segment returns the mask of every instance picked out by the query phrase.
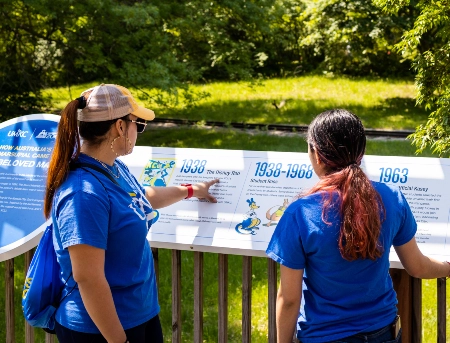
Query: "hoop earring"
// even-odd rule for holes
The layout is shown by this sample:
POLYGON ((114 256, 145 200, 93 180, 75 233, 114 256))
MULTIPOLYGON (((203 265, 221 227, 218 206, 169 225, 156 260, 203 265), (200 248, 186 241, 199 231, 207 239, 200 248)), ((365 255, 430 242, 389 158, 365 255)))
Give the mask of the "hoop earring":
POLYGON ((128 141, 130 148, 128 150, 125 155, 127 155, 131 153, 133 148, 133 147, 132 143, 129 139, 127 135, 126 138, 128 141))
POLYGON ((122 156, 120 155, 115 151, 113 147, 116 140, 122 137, 120 136, 119 136, 115 138, 111 141, 111 145, 110 146, 112 151, 115 153, 116 157, 122 156))

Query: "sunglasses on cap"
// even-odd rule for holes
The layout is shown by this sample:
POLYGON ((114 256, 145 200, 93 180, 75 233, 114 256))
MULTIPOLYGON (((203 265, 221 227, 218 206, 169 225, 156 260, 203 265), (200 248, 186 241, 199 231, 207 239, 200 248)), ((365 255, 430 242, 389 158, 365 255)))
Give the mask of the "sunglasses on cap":
POLYGON ((148 123, 143 119, 139 118, 137 120, 125 119, 128 121, 134 123, 136 123, 137 128, 137 132, 140 133, 144 132, 145 129, 148 123))

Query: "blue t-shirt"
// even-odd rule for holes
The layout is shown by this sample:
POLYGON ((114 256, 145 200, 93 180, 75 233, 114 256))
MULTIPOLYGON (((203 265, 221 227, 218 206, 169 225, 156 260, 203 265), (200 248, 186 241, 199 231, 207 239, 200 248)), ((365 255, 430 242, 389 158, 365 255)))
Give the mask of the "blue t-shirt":
MULTIPOLYGON (((85 244, 105 250, 105 275, 111 289, 116 310, 124 329, 132 328, 149 320, 158 314, 160 309, 157 297, 157 290, 152 252, 146 236, 151 225, 153 216, 151 206, 145 197, 145 191, 121 161, 115 160, 120 176, 117 180, 120 186, 116 185, 106 176, 92 169, 77 169, 70 172, 68 178, 55 193, 52 210, 54 229, 53 240, 58 260, 61 266, 63 283, 69 279, 63 293, 64 297, 75 285, 73 277, 68 278, 72 271, 71 261, 67 248, 74 245, 85 244)), ((56 319, 62 326, 77 331, 88 333, 100 333, 87 312, 77 287, 61 303, 56 313, 56 319)), ((100 163, 86 155, 81 154, 78 161, 94 164, 101 168, 105 168, 100 163)), ((113 174, 118 172, 112 168, 113 174)))
POLYGON ((416 233, 417 225, 407 202, 400 190, 381 183, 373 182, 373 186, 381 196, 386 210, 386 219, 382 224, 380 241, 384 249, 383 256, 374 261, 369 259, 359 259, 351 262, 342 258, 338 246, 338 240, 340 228, 340 217, 337 206, 328 213, 327 221, 332 225, 325 224, 322 219, 323 194, 317 193, 299 199, 288 207, 276 228, 266 252, 268 256, 277 262, 291 269, 304 269, 302 303, 299 316, 297 336, 303 343, 317 343, 337 340, 362 332, 370 332, 386 326, 393 321, 397 312, 397 299, 389 273, 389 253, 391 246, 400 246, 410 241, 416 233))

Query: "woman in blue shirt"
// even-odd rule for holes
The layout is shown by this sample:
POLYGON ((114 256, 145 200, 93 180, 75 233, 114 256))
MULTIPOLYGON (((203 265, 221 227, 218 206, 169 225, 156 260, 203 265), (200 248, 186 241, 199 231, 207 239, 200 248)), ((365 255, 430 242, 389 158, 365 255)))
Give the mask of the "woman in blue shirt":
POLYGON ((370 181, 360 167, 365 150, 366 139, 363 125, 357 116, 345 110, 329 110, 318 115, 309 126, 307 139, 309 157, 314 170, 320 180, 314 187, 289 206, 279 222, 266 252, 271 258, 281 264, 281 278, 277 301, 276 314, 278 343, 290 343, 297 325, 297 338, 304 343, 340 342, 355 343, 401 342, 401 330, 395 330, 394 322, 397 316, 396 296, 389 273, 389 250, 393 246, 407 272, 414 277, 423 278, 443 277, 450 275, 450 265, 446 262, 440 262, 422 255, 415 240, 417 225, 406 200, 398 188, 370 181))
POLYGON ((56 312, 56 332, 59 342, 158 343, 164 342, 158 315, 160 309, 158 304, 155 273, 151 249, 146 237, 153 220, 152 209, 158 209, 192 196, 216 202, 215 198, 209 194, 209 189, 217 180, 192 185, 142 188, 125 165, 116 157, 132 153, 138 133, 143 132, 147 121, 154 118, 153 111, 139 106, 126 88, 117 85, 103 84, 86 91, 78 98, 70 102, 62 112, 55 146, 49 166, 44 208, 45 217, 52 217, 54 226, 53 243, 62 272, 61 279, 66 284, 62 295, 63 299, 56 312), (92 164, 104 172, 89 168, 73 168, 74 164, 92 164))

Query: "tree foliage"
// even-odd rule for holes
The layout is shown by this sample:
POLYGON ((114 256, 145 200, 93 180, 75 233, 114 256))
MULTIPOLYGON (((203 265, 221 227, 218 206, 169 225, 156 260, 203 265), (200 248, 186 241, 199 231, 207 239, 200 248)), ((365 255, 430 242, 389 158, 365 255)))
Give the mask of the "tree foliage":
POLYGON ((6 118, 28 113, 44 106, 41 91, 48 66, 46 56, 47 51, 40 46, 40 38, 45 36, 45 29, 41 22, 38 18, 34 18, 29 9, 24 3, 12 2, 1 0, 0 3, 0 84, 0 114, 6 118), (29 22, 34 22, 31 34, 25 27, 29 25, 29 22))
MULTIPOLYGON (((45 87, 100 80, 125 84, 129 86, 163 90, 177 98, 177 91, 180 87, 186 91, 185 98, 194 102, 197 95, 189 93, 187 84, 204 78, 213 79, 248 79, 256 75, 256 69, 263 66, 266 58, 265 48, 261 47, 261 42, 271 36, 271 13, 280 9, 280 4, 275 0, 260 0, 208 2, 201 1, 181 2, 175 0, 153 1, 95 0, 0 0, 0 61, 0 86, 3 93, 8 95, 0 105, 0 115, 4 118, 24 112, 43 105, 40 91, 45 87)), ((153 101, 168 102, 160 94, 152 97, 153 101)))
POLYGON ((306 7, 302 15, 305 28, 305 33, 301 40, 301 47, 312 47, 316 56, 323 56, 320 62, 322 70, 334 73, 356 75, 380 75, 384 76, 408 74, 410 65, 406 63, 402 64, 400 58, 394 51, 394 46, 400 39, 404 31, 412 26, 414 15, 414 8, 409 6, 393 15, 385 14, 378 8, 368 1, 362 0, 345 1, 339 0, 305 0, 306 7))
POLYGON ((251 80, 274 76, 289 76, 312 71, 354 75, 403 74, 408 68, 408 64, 401 65, 399 55, 390 52, 404 30, 412 28, 413 8, 409 5, 392 15, 384 14, 369 2, 358 0, 345 1, 331 0, 228 0, 218 1, 138 0, 0 0, 0 89, 4 95, 0 101, 1 120, 46 107, 41 91, 46 87, 68 85, 93 81, 115 82, 139 89, 160 90, 140 93, 143 99, 167 105, 180 103, 179 91, 188 107, 207 94, 193 94, 189 88, 189 83, 213 80, 251 80))
MULTIPOLYGON (((405 57, 414 59, 413 66, 416 73, 416 83, 418 92, 417 103, 433 110, 426 124, 420 125, 411 137, 419 152, 428 147, 432 148, 434 152, 442 156, 450 155, 450 67, 450 1, 446 0, 440 1, 431 1, 421 0, 416 5, 421 12, 415 19, 414 26, 404 34, 402 40, 396 45, 396 49, 405 57)), ((375 0, 376 4, 383 9, 395 14, 410 2, 406 0, 375 0)))

